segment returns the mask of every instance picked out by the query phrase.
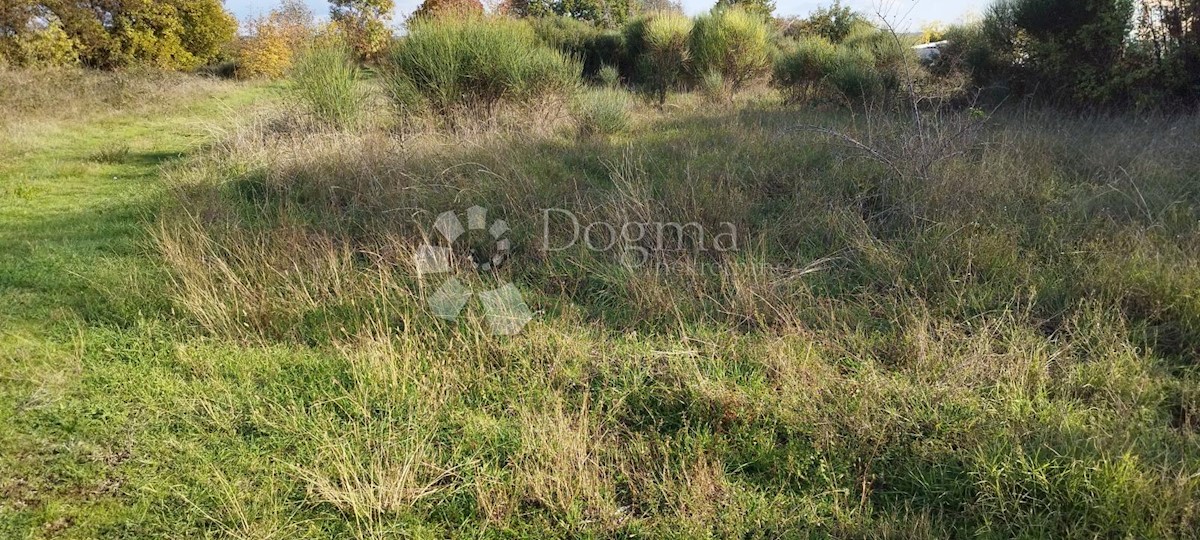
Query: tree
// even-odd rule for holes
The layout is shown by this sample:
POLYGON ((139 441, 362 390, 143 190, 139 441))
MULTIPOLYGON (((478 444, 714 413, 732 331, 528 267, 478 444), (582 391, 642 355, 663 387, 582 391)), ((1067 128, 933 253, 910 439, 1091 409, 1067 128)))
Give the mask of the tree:
POLYGON ((770 17, 776 8, 774 0, 717 0, 713 10, 718 11, 737 6, 749 13, 770 17))
POLYGON ((202 63, 211 63, 225 54, 236 36, 238 23, 232 14, 228 13, 218 1, 188 1, 184 0, 175 3, 183 26, 182 40, 184 48, 202 63))
POLYGON ((594 23, 600 26, 615 27, 625 23, 632 12, 631 0, 509 0, 502 6, 502 10, 516 17, 541 17, 557 15, 569 17, 594 23))
POLYGON ((281 77, 292 67, 294 57, 309 42, 316 32, 315 16, 300 0, 285 0, 282 4, 265 17, 250 22, 254 33, 243 49, 237 75, 242 78, 259 77, 281 77))
POLYGON ((192 69, 216 59, 225 46, 233 39, 237 23, 224 9, 220 0, 6 0, 0 11, 0 40, 23 34, 54 32, 54 36, 25 37, 28 43, 53 44, 60 49, 69 42, 71 51, 84 65, 101 68, 114 68, 137 64, 147 64, 169 69, 192 69))
POLYGON ((331 18, 343 31, 359 56, 366 61, 376 61, 389 45, 391 34, 387 24, 394 6, 393 0, 331 0, 331 18))
POLYGON ((680 14, 684 13, 682 5, 679 1, 669 0, 638 0, 637 11, 641 13, 647 13, 666 12, 680 14))
POLYGON ((839 43, 844 40, 858 28, 871 25, 868 18, 864 15, 842 4, 837 0, 829 7, 816 9, 805 19, 800 21, 789 30, 789 34, 814 35, 820 36, 834 43, 839 43))
POLYGON ((993 5, 984 21, 985 33, 989 35, 992 45, 1012 60, 1012 81, 1027 91, 1056 99, 1066 99, 1077 105, 1103 103, 1119 100, 1129 74, 1120 68, 1133 23, 1133 0, 1007 0, 993 5))
POLYGON ((430 17, 476 15, 482 14, 484 10, 483 4, 478 0, 425 0, 411 16, 409 20, 430 17))

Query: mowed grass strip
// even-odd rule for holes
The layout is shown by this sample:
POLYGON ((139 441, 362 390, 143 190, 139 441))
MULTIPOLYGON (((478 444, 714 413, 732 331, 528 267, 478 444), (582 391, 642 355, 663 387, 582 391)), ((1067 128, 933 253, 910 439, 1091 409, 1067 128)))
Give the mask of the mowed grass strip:
POLYGON ((162 335, 143 329, 171 323, 165 275, 149 248, 146 224, 153 219, 164 192, 160 172, 209 141, 213 126, 225 125, 268 95, 260 85, 236 85, 172 74, 148 73, 135 76, 68 71, 0 73, 4 86, 0 158, 0 343, 0 500, 0 536, 18 538, 33 535, 90 537, 142 510, 127 501, 137 492, 126 479, 137 466, 130 462, 142 441, 138 433, 143 411, 131 395, 151 374, 135 365, 161 355, 162 335))

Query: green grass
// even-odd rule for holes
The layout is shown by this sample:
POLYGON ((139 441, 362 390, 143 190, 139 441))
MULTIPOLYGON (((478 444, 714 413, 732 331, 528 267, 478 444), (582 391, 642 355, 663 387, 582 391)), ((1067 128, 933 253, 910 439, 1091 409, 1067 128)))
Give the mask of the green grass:
MULTIPOLYGON (((135 449, 150 441, 142 430, 150 413, 145 399, 137 399, 158 376, 149 363, 170 349, 164 336, 171 309, 164 290, 165 274, 149 252, 146 229, 165 193, 159 170, 209 141, 208 124, 219 125, 226 114, 261 99, 262 90, 197 84, 197 88, 179 86, 180 104, 141 105, 126 112, 87 112, 77 119, 16 120, 4 127, 11 143, 0 154, 0 177, 5 188, 0 203, 0 312, 0 446, 6 449, 0 457, 0 536, 15 538, 59 534, 79 538, 105 536, 144 513, 146 497, 134 479, 142 466, 129 460, 148 457, 135 449)), ((22 110, 18 103, 5 103, 12 114, 22 110)))
POLYGON ((980 125, 972 112, 929 115, 919 129, 893 116, 871 118, 785 107, 778 98, 741 96, 720 108, 692 96, 670 95, 664 108, 630 103, 636 122, 608 137, 585 136, 575 129, 435 131, 412 139, 372 124, 350 133, 308 128, 292 119, 248 114, 271 99, 263 87, 223 85, 165 91, 172 99, 69 119, 29 104, 0 103, 24 113, 3 132, 0 248, 19 257, 0 261, 0 399, 0 537, 181 538, 972 537, 1194 537, 1198 529, 1200 281, 1194 118, 1064 118, 1051 113, 1001 115, 980 125), (411 256, 439 212, 483 204, 512 225, 513 261, 494 276, 458 275, 473 286, 513 280, 537 316, 518 336, 491 336, 476 305, 455 322, 435 318, 425 300, 435 282, 414 272, 411 256), (572 208, 585 222, 654 219, 735 225, 742 235, 737 253, 658 253, 655 271, 629 269, 616 253, 538 252, 540 208, 572 208), (832 126, 843 138, 803 127, 832 126))

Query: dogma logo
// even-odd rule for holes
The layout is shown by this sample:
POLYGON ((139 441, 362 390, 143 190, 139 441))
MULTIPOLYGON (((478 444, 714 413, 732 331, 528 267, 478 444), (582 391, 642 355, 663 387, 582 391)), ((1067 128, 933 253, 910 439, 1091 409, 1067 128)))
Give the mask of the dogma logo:
MULTIPOLYGON (((506 238, 509 228, 505 221, 497 220, 488 225, 486 208, 475 206, 467 210, 467 224, 466 228, 453 210, 440 214, 433 225, 446 242, 446 246, 434 246, 427 242, 419 248, 413 257, 419 276, 451 274, 456 267, 469 266, 479 273, 491 272, 505 262, 511 246, 510 240, 506 238), (472 232, 486 236, 491 244, 489 253, 474 246, 463 246, 472 232), (456 253, 455 244, 461 247, 456 253)), ((509 281, 497 288, 476 293, 456 277, 451 275, 427 299, 428 304, 435 315, 443 319, 456 320, 472 296, 478 296, 491 332, 498 335, 512 335, 520 332, 532 318, 532 314, 518 289, 509 281)))

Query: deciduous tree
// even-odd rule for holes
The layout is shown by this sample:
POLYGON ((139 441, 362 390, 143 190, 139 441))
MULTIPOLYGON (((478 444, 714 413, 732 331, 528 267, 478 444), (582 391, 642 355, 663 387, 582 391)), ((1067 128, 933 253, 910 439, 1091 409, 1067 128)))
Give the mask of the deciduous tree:
POLYGON ((361 58, 367 61, 376 61, 386 49, 391 39, 391 32, 387 24, 394 8, 394 0, 331 0, 331 19, 342 28, 351 44, 361 58))

